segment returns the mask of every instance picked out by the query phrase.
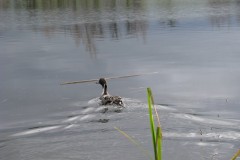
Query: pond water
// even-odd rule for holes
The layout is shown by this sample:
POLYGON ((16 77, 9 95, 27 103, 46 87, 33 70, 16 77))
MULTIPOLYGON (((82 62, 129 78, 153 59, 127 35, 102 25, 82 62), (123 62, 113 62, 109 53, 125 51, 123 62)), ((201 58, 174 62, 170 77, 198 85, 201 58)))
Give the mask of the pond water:
POLYGON ((149 128, 146 94, 146 88, 151 86, 154 96, 156 105, 160 116, 163 133, 163 160, 229 160, 240 147, 240 88, 239 84, 240 78, 240 0, 234 0, 91 0, 0 0, 0 141, 0 160, 87 160, 98 159, 102 160, 149 159, 113 127, 118 127, 139 141, 152 154, 151 136, 149 128), (119 95, 123 97, 126 107, 122 112, 116 113, 109 105, 109 110, 103 114, 103 107, 97 105, 96 101, 101 93, 101 86, 91 83, 68 85, 59 85, 63 82, 152 72, 157 72, 157 74, 148 74, 136 77, 121 79, 109 80, 109 92, 114 95, 119 95))

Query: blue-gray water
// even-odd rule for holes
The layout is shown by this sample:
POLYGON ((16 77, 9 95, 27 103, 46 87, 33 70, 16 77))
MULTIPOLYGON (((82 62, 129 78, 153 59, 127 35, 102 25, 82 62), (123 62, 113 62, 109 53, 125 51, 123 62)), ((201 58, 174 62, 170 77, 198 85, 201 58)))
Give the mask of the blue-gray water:
POLYGON ((240 90, 239 84, 240 78, 240 2, 236 0, 205 0, 201 1, 193 0, 86 0, 31 0, 0 0, 0 153, 0 160, 87 160, 100 159, 104 160, 147 159, 138 149, 114 128, 116 126, 135 138, 152 154, 151 136, 149 126, 146 99, 146 87, 152 88, 163 128, 163 160, 229 160, 240 147, 240 112, 239 108, 240 90), (133 78, 119 79, 109 81, 110 94, 123 96, 127 108, 118 114, 110 109, 107 113, 102 113, 103 108, 94 102, 101 93, 101 87, 93 83, 69 85, 61 86, 63 82, 142 73, 157 72, 159 74, 150 74, 133 78))

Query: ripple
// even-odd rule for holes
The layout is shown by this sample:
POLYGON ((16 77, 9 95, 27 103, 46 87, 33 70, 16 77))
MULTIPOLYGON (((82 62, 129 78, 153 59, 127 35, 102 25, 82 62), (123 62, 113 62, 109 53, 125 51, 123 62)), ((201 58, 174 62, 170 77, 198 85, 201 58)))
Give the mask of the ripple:
POLYGON ((194 132, 190 133, 185 133, 171 132, 163 132, 163 137, 166 138, 199 138, 201 135, 198 133, 192 133, 194 132))
POLYGON ((99 98, 99 97, 95 98, 94 98, 88 101, 88 104, 92 105, 93 104, 99 104, 101 102, 99 98))
POLYGON ((176 111, 177 109, 170 107, 162 105, 155 105, 157 109, 171 111, 176 111))
POLYGON ((58 126, 54 126, 42 127, 37 127, 34 129, 32 129, 25 131, 17 133, 16 133, 12 135, 10 135, 15 137, 16 136, 23 136, 35 134, 44 132, 60 128, 61 127, 59 124, 58 126))
POLYGON ((68 118, 69 119, 62 121, 65 122, 69 122, 74 121, 80 118, 80 116, 75 116, 68 118))
POLYGON ((106 112, 107 107, 105 106, 102 106, 98 107, 96 110, 95 108, 95 112, 99 112, 97 113, 101 112, 100 113, 106 112))
POLYGON ((84 114, 90 113, 95 111, 96 109, 92 107, 90 107, 85 109, 81 112, 84 114))
POLYGON ((226 120, 219 120, 207 118, 202 118, 200 117, 187 114, 175 114, 173 115, 177 118, 185 119, 189 119, 193 121, 199 122, 207 124, 223 125, 238 125, 238 124, 234 122, 230 122, 226 120))
POLYGON ((203 142, 197 142, 196 145, 201 146, 205 146, 203 147, 209 146, 214 147, 218 145, 216 144, 203 142))
POLYGON ((90 120, 95 117, 96 117, 96 115, 90 114, 88 115, 86 115, 80 118, 80 120, 83 120, 81 121, 86 120, 90 120))
POLYGON ((227 132, 213 132, 205 133, 201 134, 197 132, 184 133, 176 132, 163 132, 163 137, 166 138, 173 138, 192 139, 204 139, 212 141, 226 140, 224 141, 231 140, 239 140, 240 138, 240 134, 239 132, 229 131, 227 132))
POLYGON ((64 129, 68 129, 73 128, 79 126, 76 124, 69 124, 71 125, 66 125, 68 126, 64 127, 64 129))
POLYGON ((210 137, 214 138, 212 137, 219 139, 223 139, 236 140, 240 139, 240 134, 239 132, 229 131, 227 132, 213 133, 208 133, 204 136, 206 137, 210 137))

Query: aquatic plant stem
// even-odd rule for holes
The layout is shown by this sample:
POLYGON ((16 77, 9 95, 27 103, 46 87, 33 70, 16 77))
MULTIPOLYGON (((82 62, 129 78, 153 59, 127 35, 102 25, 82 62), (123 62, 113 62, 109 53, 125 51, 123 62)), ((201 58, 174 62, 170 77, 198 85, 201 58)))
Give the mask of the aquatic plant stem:
POLYGON ((130 136, 126 133, 117 127, 113 127, 120 132, 122 134, 130 141, 135 145, 137 146, 140 151, 144 153, 144 155, 148 158, 150 158, 150 160, 154 160, 153 159, 149 152, 147 151, 149 150, 144 149, 140 143, 135 140, 130 136))
POLYGON ((154 150, 155 160, 161 160, 162 158, 162 132, 161 128, 160 121, 157 111, 155 104, 154 106, 154 101, 152 93, 150 88, 147 88, 147 95, 148 99, 149 113, 150 122, 152 137, 152 141, 154 150), (158 125, 155 133, 155 128, 153 115, 152 112, 153 108, 154 108, 158 123, 158 125))
MULTIPOLYGON (((157 111, 156 106, 154 106, 154 100, 153 99, 152 93, 150 88, 147 88, 147 92, 148 106, 149 111, 150 127, 151 132, 152 136, 152 141, 154 152, 154 154, 155 160, 162 160, 162 132, 160 124, 160 120, 157 111), (157 117, 158 125, 155 132, 155 127, 153 113, 152 114, 153 108, 154 107, 156 116, 157 117)), ((148 151, 143 148, 140 143, 133 139, 133 138, 123 131, 116 127, 113 127, 117 130, 122 134, 129 140, 138 147, 138 149, 144 152, 146 156, 152 160, 153 159, 151 155, 150 155, 148 151)))
POLYGON ((234 156, 233 156, 231 160, 236 160, 236 158, 240 156, 240 148, 234 156))
POLYGON ((156 144, 157 152, 158 160, 161 160, 162 158, 162 132, 160 127, 157 127, 156 138, 156 144))
POLYGON ((156 142, 156 138, 155 127, 154 120, 152 112, 153 101, 151 100, 153 100, 151 90, 152 89, 148 88, 147 89, 148 104, 149 112, 150 125, 152 137, 152 139, 154 152, 155 160, 159 159, 158 158, 157 153, 156 142))

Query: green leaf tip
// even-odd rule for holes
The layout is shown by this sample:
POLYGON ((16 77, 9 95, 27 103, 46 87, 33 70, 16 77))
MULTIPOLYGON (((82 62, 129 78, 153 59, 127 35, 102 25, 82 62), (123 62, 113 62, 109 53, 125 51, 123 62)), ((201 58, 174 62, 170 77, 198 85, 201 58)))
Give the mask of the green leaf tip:
POLYGON ((156 107, 154 104, 154 102, 152 92, 150 88, 147 88, 147 94, 148 104, 149 112, 150 128, 152 136, 152 140, 154 152, 155 160, 161 160, 162 158, 162 133, 160 125, 160 122, 156 107), (155 110, 156 118, 157 116, 158 125, 155 131, 155 127, 153 113, 153 109, 155 110))

